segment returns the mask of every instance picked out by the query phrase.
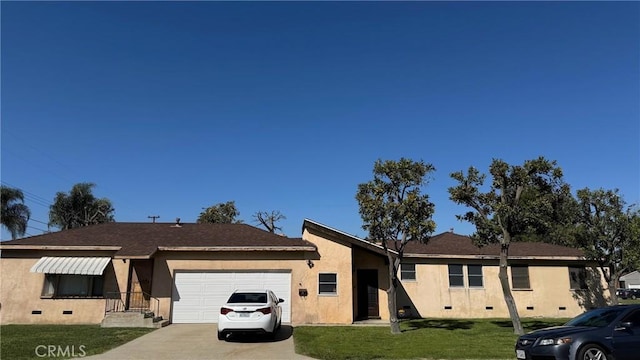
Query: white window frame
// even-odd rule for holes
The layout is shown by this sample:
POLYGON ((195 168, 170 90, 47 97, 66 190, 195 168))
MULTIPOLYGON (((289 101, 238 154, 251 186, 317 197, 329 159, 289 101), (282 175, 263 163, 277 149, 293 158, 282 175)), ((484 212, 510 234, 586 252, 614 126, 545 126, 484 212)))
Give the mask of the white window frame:
POLYGON ((87 275, 65 274, 45 274, 43 286, 41 294, 41 298, 104 298, 104 275, 87 275), (60 294, 61 288, 65 283, 72 287, 83 287, 85 292, 81 291, 76 294, 60 294), (96 285, 101 286, 99 292, 93 291, 96 285))
POLYGON ((402 263, 400 266, 400 279, 403 281, 409 281, 413 282, 417 281, 417 277, 416 264, 414 263, 402 263), (405 274, 410 274, 408 275, 413 275, 407 278, 406 279, 405 274), (409 267, 411 268, 406 268, 409 267))
POLYGON ((318 295, 323 296, 337 296, 338 294, 338 275, 337 273, 329 272, 322 272, 318 274, 318 295), (322 291, 321 288, 322 285, 327 285, 330 284, 335 284, 335 290, 334 292, 330 292, 322 291), (321 281, 321 276, 324 275, 331 275, 335 276, 335 282, 331 281, 332 282, 326 281, 321 281))
POLYGON ((449 263, 447 266, 447 272, 449 285, 449 289, 484 289, 484 266, 481 264, 450 263, 449 263), (480 274, 470 275, 469 270, 472 267, 480 267, 480 274), (459 266, 462 273, 451 273, 451 266, 459 266), (480 279, 482 284, 480 285, 471 285, 471 278, 480 279), (452 285, 452 276, 456 279, 461 279, 462 283, 458 285, 452 285))
POLYGON ((467 284, 469 288, 484 288, 484 279, 483 266, 480 264, 468 264, 466 265, 465 265, 467 272, 466 270, 467 280, 467 284), (479 267, 480 269, 480 273, 479 275, 475 274, 472 275, 469 271, 470 267, 479 267), (481 284, 482 285, 471 285, 471 281, 472 277, 476 279, 480 278, 481 284))
POLYGON ((449 289, 450 288, 458 289, 461 288, 465 288, 466 283, 465 282, 465 277, 464 272, 465 264, 456 263, 454 264, 447 264, 449 289), (457 277, 455 278, 461 277, 462 279, 462 284, 460 285, 452 285, 451 280, 452 273, 451 272, 451 266, 460 266, 461 268, 461 273, 457 273, 453 275, 457 277))
POLYGON ((531 283, 529 266, 527 265, 511 265, 511 279, 512 289, 515 290, 530 290, 531 288, 531 283), (526 274, 526 281, 528 286, 526 287, 516 287, 516 285, 520 285, 516 283, 516 275, 518 275, 517 277, 520 281, 524 281, 525 280, 521 280, 525 278, 525 272, 526 274), (516 274, 514 273, 514 269, 524 269, 522 274, 516 274))

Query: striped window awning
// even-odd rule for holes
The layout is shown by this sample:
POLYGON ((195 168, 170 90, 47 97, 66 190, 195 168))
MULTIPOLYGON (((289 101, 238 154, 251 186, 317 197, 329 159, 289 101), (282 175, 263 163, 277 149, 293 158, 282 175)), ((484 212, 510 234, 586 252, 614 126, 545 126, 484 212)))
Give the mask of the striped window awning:
POLYGON ((111 260, 111 257, 42 257, 31 269, 30 271, 36 273, 59 274, 93 275, 102 275, 104 270, 111 260))

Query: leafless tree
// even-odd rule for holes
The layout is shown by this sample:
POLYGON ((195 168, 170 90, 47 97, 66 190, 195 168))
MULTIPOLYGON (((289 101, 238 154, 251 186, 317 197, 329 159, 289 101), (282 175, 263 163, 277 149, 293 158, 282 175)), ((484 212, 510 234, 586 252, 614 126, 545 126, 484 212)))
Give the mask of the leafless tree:
POLYGON ((273 210, 269 212, 265 211, 259 211, 254 214, 253 217, 257 223, 265 227, 269 232, 274 233, 278 230, 282 231, 282 227, 276 226, 276 222, 286 219, 284 215, 277 210, 273 210))

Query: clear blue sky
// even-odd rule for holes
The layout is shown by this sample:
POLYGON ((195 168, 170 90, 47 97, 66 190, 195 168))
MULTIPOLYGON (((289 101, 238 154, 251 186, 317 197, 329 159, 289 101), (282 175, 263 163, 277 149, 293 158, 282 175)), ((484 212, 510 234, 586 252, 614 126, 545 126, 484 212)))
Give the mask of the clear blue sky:
POLYGON ((355 195, 358 184, 371 179, 374 160, 407 157, 432 163, 437 169, 425 190, 436 206, 437 233, 453 228, 457 233, 470 234, 474 228, 454 218, 466 209, 449 201, 447 188, 454 185, 448 174, 474 166, 485 172, 493 157, 515 164, 540 156, 557 160, 572 188, 618 188, 629 203, 640 203, 640 2, 251 2, 1 2, 2 184, 22 188, 33 214, 28 234, 42 234, 55 193, 80 182, 96 182, 95 195, 111 199, 120 222, 147 222, 149 215, 161 215, 160 221, 194 222, 202 208, 234 199, 244 221, 252 224, 251 215, 260 210, 279 210, 288 217, 282 224, 287 236, 300 236, 302 219, 309 218, 364 238, 355 195))

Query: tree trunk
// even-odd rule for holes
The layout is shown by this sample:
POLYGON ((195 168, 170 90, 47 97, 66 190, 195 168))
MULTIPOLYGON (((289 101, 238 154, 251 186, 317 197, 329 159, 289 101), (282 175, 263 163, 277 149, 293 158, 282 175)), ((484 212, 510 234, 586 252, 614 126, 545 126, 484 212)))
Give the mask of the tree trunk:
POLYGON ((396 272, 397 267, 396 260, 391 253, 387 253, 388 260, 389 264, 389 287, 387 291, 388 297, 388 305, 390 320, 390 326, 392 334, 400 334, 401 332, 399 323, 397 315, 397 296, 396 298, 397 290, 397 277, 396 279, 397 271, 396 272))
POLYGON ((509 242, 501 243, 501 246, 499 268, 499 277, 504 297, 513 325, 514 333, 518 335, 523 335, 524 332, 515 301, 511 292, 507 269, 508 269, 508 256, 509 242))
POLYGON ((617 289, 618 279, 619 276, 616 274, 612 274, 608 282, 608 288, 610 297, 610 301, 609 301, 611 305, 618 305, 619 301, 616 293, 617 289))

